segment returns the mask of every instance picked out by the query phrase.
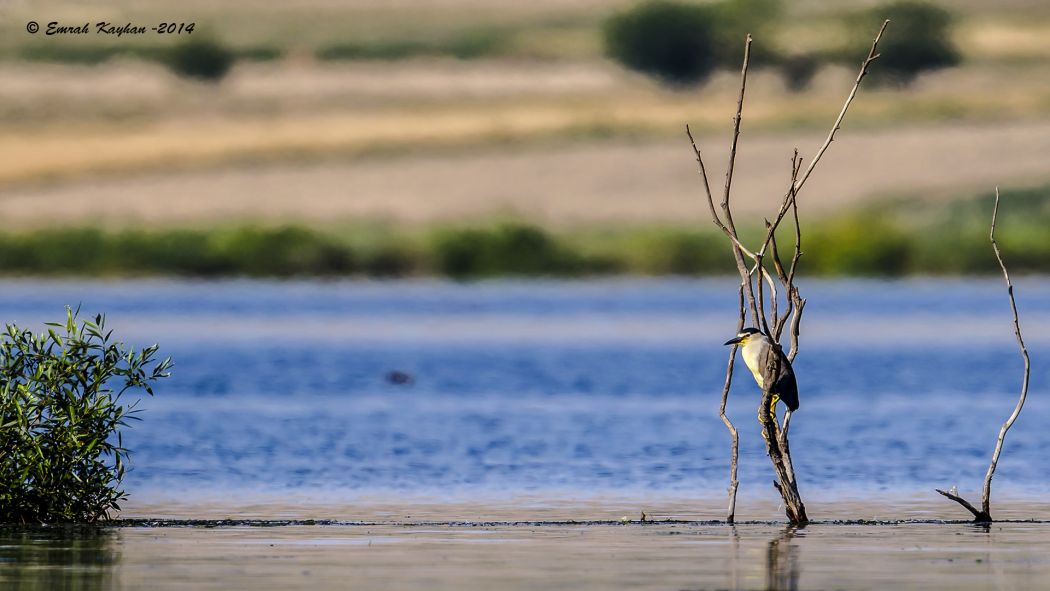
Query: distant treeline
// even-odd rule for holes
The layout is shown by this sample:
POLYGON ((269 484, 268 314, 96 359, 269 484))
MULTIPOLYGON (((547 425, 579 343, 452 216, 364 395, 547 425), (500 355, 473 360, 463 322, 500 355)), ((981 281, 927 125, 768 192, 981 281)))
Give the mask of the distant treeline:
POLYGON ((671 85, 703 84, 716 69, 739 70, 744 34, 753 33, 757 41, 751 51, 751 66, 780 71, 791 90, 803 90, 823 65, 845 63, 852 67, 865 53, 881 20, 891 18, 894 24, 881 46, 883 56, 872 78, 907 85, 922 72, 956 65, 963 59, 952 38, 952 14, 941 6, 920 0, 889 0, 860 10, 838 9, 820 20, 836 23, 819 34, 832 38, 830 47, 800 51, 787 42, 783 26, 787 4, 784 0, 642 0, 623 10, 589 17, 557 18, 534 22, 504 23, 463 22, 462 27, 421 33, 415 29, 376 35, 354 35, 318 41, 316 47, 290 47, 280 40, 257 39, 253 46, 233 46, 214 33, 215 27, 178 35, 177 41, 89 42, 32 37, 17 46, 14 55, 23 60, 95 65, 118 57, 163 63, 178 75, 212 82, 221 80, 236 61, 276 61, 291 51, 301 54, 311 52, 317 60, 386 61, 420 58, 450 58, 462 60, 502 58, 535 59, 573 59, 599 57, 591 45, 603 47, 605 56, 671 85), (833 40, 840 35, 848 40, 844 45, 833 40), (576 39, 552 43, 551 39, 576 39))
POLYGON ((822 65, 844 63, 852 66, 865 55, 880 24, 888 18, 893 22, 890 31, 880 43, 880 65, 871 71, 874 80, 899 85, 909 84, 922 72, 958 65, 962 57, 952 38, 952 14, 940 6, 919 0, 893 0, 842 15, 840 26, 848 39, 843 46, 802 52, 779 46, 784 41, 781 29, 787 4, 781 0, 720 0, 700 4, 676 0, 646 0, 606 20, 603 31, 606 54, 626 67, 647 74, 672 85, 703 84, 716 69, 740 70, 745 35, 752 33, 757 41, 750 51, 750 66, 780 70, 790 90, 803 90, 822 65))
MULTIPOLYGON (((306 276, 366 276, 370 277, 441 276, 463 279, 503 276, 575 277, 620 274, 649 275, 721 275, 735 272, 725 239, 701 224, 699 228, 647 227, 582 228, 552 232, 530 224, 507 222, 478 226, 415 230, 360 228, 340 231, 293 226, 273 227, 257 226, 205 229, 128 229, 62 228, 0 234, 0 272, 11 275, 106 276, 164 275, 203 277, 240 276, 281 277, 306 276)), ((945 202, 897 201, 803 224, 801 273, 815 275, 896 276, 911 274, 985 274, 999 271, 987 239, 992 203, 990 194, 969 200, 945 202)), ((1012 271, 1049 273, 1050 263, 1050 187, 1003 192, 998 235, 1012 271)), ((793 227, 784 227, 780 244, 793 242, 793 227)), ((753 244, 758 238, 757 228, 748 233, 753 244)))

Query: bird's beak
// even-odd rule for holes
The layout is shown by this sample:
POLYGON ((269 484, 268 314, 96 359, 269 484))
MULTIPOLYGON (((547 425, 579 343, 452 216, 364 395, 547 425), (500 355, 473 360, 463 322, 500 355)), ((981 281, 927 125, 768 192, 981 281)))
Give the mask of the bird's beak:
POLYGON ((732 345, 740 343, 743 339, 745 337, 740 337, 738 336, 724 343, 725 346, 732 345))

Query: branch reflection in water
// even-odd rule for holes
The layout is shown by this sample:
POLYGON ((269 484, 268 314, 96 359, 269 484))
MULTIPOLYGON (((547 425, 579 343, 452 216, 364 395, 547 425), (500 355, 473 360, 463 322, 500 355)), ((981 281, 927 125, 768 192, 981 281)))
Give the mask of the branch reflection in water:
POLYGON ((799 560, 799 548, 798 543, 793 541, 795 537, 802 537, 804 527, 789 525, 768 543, 767 550, 766 589, 776 591, 794 591, 799 588, 798 584, 800 575, 799 560))

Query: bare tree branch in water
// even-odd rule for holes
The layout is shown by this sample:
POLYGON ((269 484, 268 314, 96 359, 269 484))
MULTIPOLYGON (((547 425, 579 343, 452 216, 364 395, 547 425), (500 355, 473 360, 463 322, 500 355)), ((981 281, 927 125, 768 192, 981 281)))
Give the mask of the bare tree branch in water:
MULTIPOLYGON (((792 157, 790 185, 772 222, 766 219, 766 236, 760 248, 754 251, 743 245, 739 237, 731 209, 731 192, 746 90, 752 37, 746 36, 739 93, 720 212, 716 207, 702 153, 687 125, 686 131, 696 159, 712 221, 728 238, 740 278, 738 333, 750 315, 751 324, 773 339, 777 355, 770 355, 768 370, 777 372, 783 358, 792 363, 798 351, 801 315, 806 304, 794 282, 802 244, 797 205, 797 195, 832 142, 872 62, 878 58, 877 46, 888 24, 888 20, 882 24, 861 67, 855 82, 826 139, 804 172, 797 149, 792 157), (776 232, 789 211, 794 221, 795 241, 790 263, 785 269, 776 238, 776 232), (790 350, 785 358, 780 343, 785 328, 789 328, 790 350), (766 269, 767 252, 772 260, 773 273, 766 269), (779 313, 779 299, 783 294, 785 311, 779 313)), ((770 409, 774 394, 772 381, 764 385, 759 414, 763 437, 778 480, 773 484, 782 496, 788 518, 792 524, 804 524, 809 520, 799 493, 791 460, 788 436, 791 412, 785 413, 783 426, 779 425, 770 409)), ((730 351, 720 408, 720 417, 732 436, 731 453, 728 522, 734 522, 738 485, 739 432, 725 413, 731 385, 737 346, 730 351)))
POLYGON ((990 240, 1005 281, 1012 311, 1014 332, 1024 364, 1024 371, 1019 399, 1013 411, 1001 428, 996 443, 990 464, 984 480, 982 496, 982 506, 980 511, 960 496, 938 489, 937 492, 952 500, 957 502, 972 513, 976 523, 991 523, 990 503, 991 485, 1007 432, 1019 416, 1026 399, 1030 376, 1030 359, 1020 330, 1019 319, 1012 283, 995 237, 996 221, 1000 198, 998 187, 996 187, 990 234, 990 240))

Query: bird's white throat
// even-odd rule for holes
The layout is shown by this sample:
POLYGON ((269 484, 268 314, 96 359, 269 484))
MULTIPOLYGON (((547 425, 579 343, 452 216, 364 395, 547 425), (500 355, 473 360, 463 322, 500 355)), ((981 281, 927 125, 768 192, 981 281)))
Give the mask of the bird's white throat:
POLYGON ((749 342, 743 345, 741 353, 745 363, 751 372, 760 387, 764 388, 764 381, 762 377, 763 373, 761 365, 762 362, 760 358, 763 349, 761 342, 756 342, 750 339, 749 342))

